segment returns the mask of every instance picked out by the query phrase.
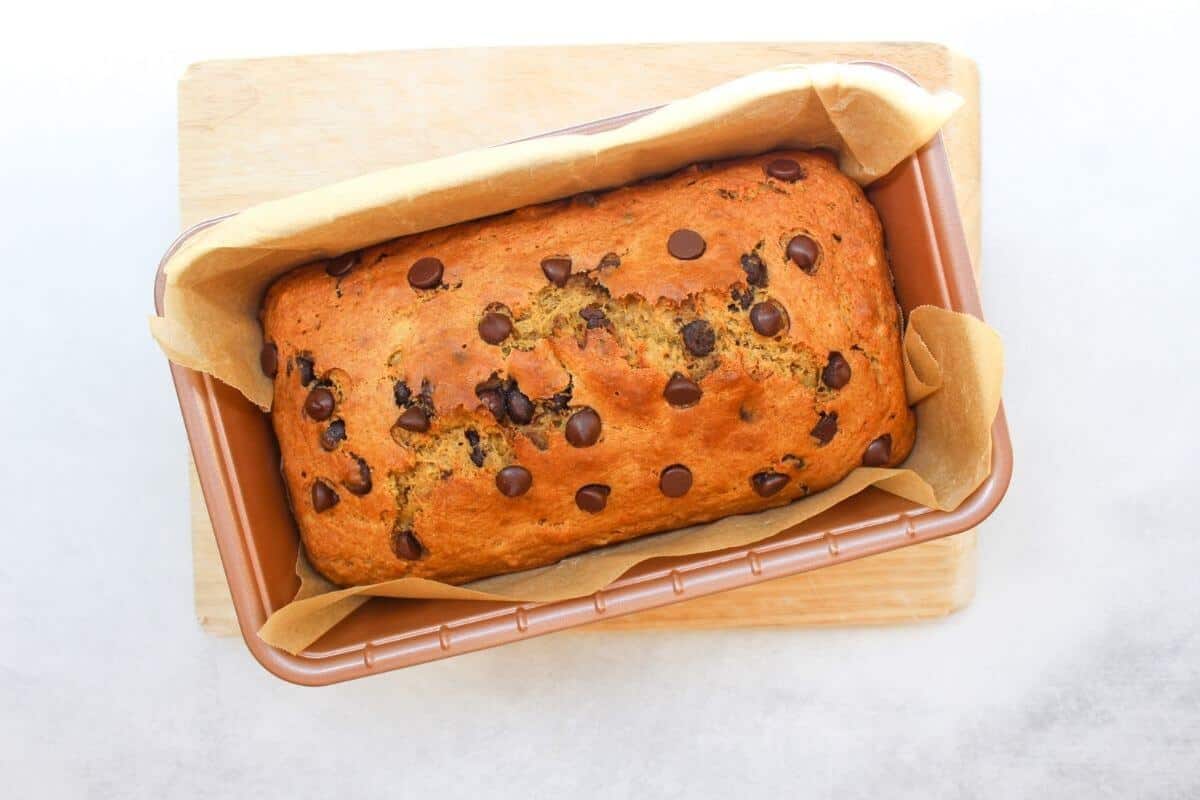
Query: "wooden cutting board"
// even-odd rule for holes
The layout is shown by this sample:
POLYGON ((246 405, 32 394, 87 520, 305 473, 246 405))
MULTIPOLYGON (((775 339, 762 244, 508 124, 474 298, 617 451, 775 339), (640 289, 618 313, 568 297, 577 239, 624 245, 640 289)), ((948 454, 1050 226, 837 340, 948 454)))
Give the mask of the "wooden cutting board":
MULTIPOLYGON (((435 50, 207 62, 191 66, 179 83, 180 199, 183 226, 258 203, 386 167, 511 140, 670 101, 749 72, 787 63, 882 60, 906 71, 927 88, 955 90, 966 102, 944 131, 972 261, 978 269, 980 201, 978 74, 973 62, 939 45, 896 43, 813 44, 739 43, 435 50)), ((580 630, 897 622, 943 616, 969 603, 974 591, 975 531, 878 556, 612 620, 580 630)), ((238 628, 194 468, 190 472, 196 614, 205 631, 234 635, 238 628)))

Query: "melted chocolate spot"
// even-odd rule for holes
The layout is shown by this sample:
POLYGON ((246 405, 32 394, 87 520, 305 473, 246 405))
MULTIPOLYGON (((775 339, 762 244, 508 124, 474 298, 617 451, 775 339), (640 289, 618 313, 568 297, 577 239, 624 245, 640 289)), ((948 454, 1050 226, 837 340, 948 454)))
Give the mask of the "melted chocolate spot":
POLYGON ((336 505, 340 499, 335 490, 327 483, 321 480, 316 480, 313 485, 311 492, 311 499, 314 510, 319 513, 326 511, 336 505))
POLYGON ((836 389, 842 388, 851 380, 851 369, 849 364, 839 351, 831 351, 829 355, 828 361, 822 372, 822 380, 829 388, 836 389))
POLYGON ((748 285, 762 288, 768 287, 768 279, 766 266, 759 255, 755 253, 748 253, 741 256, 740 262, 743 270, 746 274, 746 280, 748 285))
POLYGON ((332 393, 326 388, 319 386, 311 390, 305 401, 304 410, 311 419, 318 421, 324 421, 332 415, 335 407, 335 399, 332 393))
POLYGON ((700 357, 708 356, 715 348, 715 333, 711 325, 706 320, 695 320, 683 326, 681 331, 686 349, 693 355, 700 357))
POLYGON ((700 234, 690 229, 680 229, 673 232, 668 238, 667 249, 671 256, 681 260, 693 260, 698 258, 705 252, 706 242, 700 234))
POLYGON ((669 379, 664 390, 663 395, 669 404, 678 408, 686 408, 694 406, 699 402, 702 396, 702 389, 698 384, 676 371, 669 379))
POLYGON ((504 314, 493 312, 489 312, 483 316, 478 326, 478 333, 485 342, 492 345, 498 345, 511 335, 513 328, 512 320, 504 314))
POLYGON ((506 397, 506 406, 509 418, 514 422, 522 425, 530 423, 533 419, 535 410, 530 398, 517 388, 508 390, 506 397))
POLYGON ((767 163, 764 167, 766 174, 770 177, 790 183, 793 183, 806 177, 806 172, 800 164, 793 159, 779 158, 767 163))
POLYGON ((532 486, 532 474, 522 466, 509 466, 501 470, 496 477, 496 485, 500 492, 508 497, 515 497, 525 494, 532 486))
POLYGON ((390 543, 392 551, 401 560, 419 560, 424 552, 424 547, 414 532, 410 529, 399 527, 393 530, 390 543))
POLYGON ((693 479, 690 471, 685 465, 675 464, 664 469, 660 477, 660 491, 666 496, 674 498, 681 497, 688 493, 692 485, 693 479))
POLYGON ((751 324, 755 331, 761 335, 768 337, 776 336, 786 330, 789 324, 788 316, 782 305, 774 300, 768 300, 752 306, 749 316, 751 324))
POLYGON ((611 490, 609 486, 598 484, 589 484, 582 487, 576 492, 575 499, 577 506, 582 510, 589 513, 598 513, 606 507, 611 490))
POLYGON ((470 457, 471 462, 477 467, 482 467, 485 461, 486 456, 481 444, 481 438, 477 431, 468 428, 465 432, 466 439, 471 448, 470 457))
POLYGON ((412 406, 403 412, 397 420, 396 425, 404 430, 412 432, 423 433, 428 431, 430 427, 430 421, 428 416, 424 410, 418 406, 412 406))
POLYGON ((863 466, 874 467, 880 467, 887 466, 891 459, 891 444, 892 442, 890 434, 886 434, 872 441, 867 447, 862 460, 863 466))
POLYGON ((548 281, 559 287, 564 287, 571 273, 572 267, 572 259, 564 257, 551 257, 541 260, 541 266, 542 270, 548 281))
POLYGON ((408 272, 408 281, 413 288, 424 290, 434 289, 441 284, 444 271, 444 265, 439 259, 432 257, 424 257, 413 263, 408 272))
POLYGON ((592 329, 604 327, 608 323, 608 319, 602 307, 596 303, 583 308, 579 311, 579 315, 585 320, 587 329, 592 329))
POLYGON ((394 398, 397 406, 403 408, 407 406, 411 399, 412 393, 406 382, 399 380, 394 383, 394 398))
POLYGON ((332 451, 336 449, 339 443, 346 438, 345 425, 344 420, 338 419, 332 421, 328 427, 321 433, 319 440, 321 447, 327 451, 332 451))
POLYGON ((765 471, 754 474, 751 479, 751 484, 755 492, 762 497, 769 497, 777 493, 785 487, 790 479, 787 475, 770 471, 765 471))
POLYGON ((572 446, 580 448, 594 445, 600 437, 602 429, 602 423, 599 414, 591 408, 584 408, 574 413, 567 421, 565 429, 565 437, 572 446))
POLYGON ((325 270, 328 275, 332 277, 341 277, 347 274, 357 265, 359 258, 358 253, 348 253, 330 260, 326 265, 325 270))
POLYGON ((826 413, 822 412, 818 421, 810 433, 822 446, 828 444, 834 437, 838 430, 838 416, 837 412, 832 412, 826 413))
POLYGON ((787 256, 804 272, 810 274, 815 272, 819 251, 817 243, 811 238, 805 235, 798 235, 790 240, 787 246, 787 256))

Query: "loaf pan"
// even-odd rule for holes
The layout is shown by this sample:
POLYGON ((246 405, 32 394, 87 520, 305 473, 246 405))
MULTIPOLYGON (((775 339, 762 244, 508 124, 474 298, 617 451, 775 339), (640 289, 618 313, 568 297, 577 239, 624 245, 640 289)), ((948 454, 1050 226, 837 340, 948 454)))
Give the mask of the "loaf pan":
MULTIPOLYGON (((444 600, 401 600, 373 598, 297 656, 269 646, 255 634, 272 612, 291 601, 299 585, 294 571, 300 538, 285 497, 277 444, 267 416, 234 389, 208 375, 170 364, 184 422, 242 635, 252 653, 267 670, 283 679, 305 685, 329 684, 452 656, 831 565, 966 531, 980 523, 1001 501, 1011 478, 1012 452, 1002 406, 993 425, 992 474, 953 512, 934 511, 872 488, 787 531, 751 546, 712 553, 649 561, 635 567, 610 586, 588 596, 543 604, 444 600)), ((925 303, 982 317, 980 301, 957 208, 948 160, 940 135, 865 191, 881 217, 899 300, 905 312, 925 303)), ((542 135, 587 134, 618 127, 655 110, 647 109, 542 135)), ((161 315, 164 263, 187 238, 227 217, 204 221, 184 232, 164 255, 155 280, 155 306, 161 315)))

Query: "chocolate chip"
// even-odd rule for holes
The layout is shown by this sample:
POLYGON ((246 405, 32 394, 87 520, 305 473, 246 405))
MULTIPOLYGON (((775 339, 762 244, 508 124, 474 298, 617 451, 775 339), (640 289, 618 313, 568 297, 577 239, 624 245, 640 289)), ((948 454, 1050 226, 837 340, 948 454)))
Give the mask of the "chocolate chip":
POLYGON ((754 301, 754 287, 749 287, 743 292, 736 286, 731 289, 731 297, 735 302, 727 307, 731 312, 744 311, 750 307, 754 301))
POLYGON ((476 395, 484 407, 493 414, 497 422, 501 422, 505 419, 507 410, 503 392, 498 388, 491 389, 477 390, 476 395))
POLYGON ((345 424, 344 420, 338 419, 331 422, 329 426, 321 433, 319 440, 321 447, 327 451, 332 451, 336 449, 339 442, 346 438, 345 428, 345 424))
POLYGON ((423 545, 411 529, 397 527, 391 533, 391 549, 398 558, 405 560, 416 560, 420 559, 424 551, 423 545))
POLYGON ((829 355, 828 361, 822 372, 822 381, 829 387, 833 389, 840 389, 848 383, 851 377, 851 369, 849 364, 839 351, 832 351, 829 355))
POLYGON ((475 388, 475 391, 477 395, 482 391, 493 389, 498 389, 503 386, 503 382, 497 373, 493 372, 491 376, 485 380, 477 384, 475 388))
POLYGON ((506 393, 505 402, 508 415, 513 422, 523 425, 531 422, 535 411, 534 406, 529 397, 519 390, 514 388, 506 393))
POLYGON ((486 457, 481 445, 481 438, 477 431, 473 429, 469 429, 465 431, 465 436, 471 448, 470 459, 476 467, 482 467, 486 457))
POLYGON ((600 437, 602 428, 601 418, 597 412, 589 408, 584 408, 574 413, 568 420, 565 427, 565 435, 568 442, 573 446, 578 448, 587 447, 595 444, 600 437))
POLYGON ((394 385, 394 397, 397 406, 403 408, 407 406, 412 396, 411 391, 404 380, 397 380, 394 385))
POLYGON ((620 258, 615 252, 609 252, 602 257, 597 267, 601 269, 620 267, 621 262, 620 258))
POLYGON ((335 399, 333 395, 328 389, 318 386, 309 392, 303 408, 309 417, 317 421, 322 421, 327 419, 331 416, 335 406, 335 399))
POLYGON ((340 499, 335 490, 327 483, 321 480, 316 480, 312 486, 311 495, 312 504, 315 511, 319 513, 328 510, 337 504, 340 499))
POLYGON ((814 240, 805 235, 797 235, 790 240, 787 246, 787 257, 794 262, 803 271, 809 274, 815 273, 815 267, 819 252, 817 244, 814 240))
POLYGON ((596 303, 585 307, 579 311, 579 315, 586 321, 586 327, 589 329, 604 327, 608 321, 607 317, 602 307, 596 303))
POLYGON ((315 380, 314 362, 312 358, 304 355, 296 355, 295 362, 297 367, 301 385, 306 387, 315 380))
POLYGON ((767 270, 766 266, 759 255, 755 253, 742 254, 740 261, 741 267, 746 275, 746 280, 748 285, 762 288, 768 286, 767 270))
POLYGON ((596 194, 592 192, 585 192, 576 196, 576 200, 585 205, 591 208, 595 208, 598 204, 598 198, 596 194))
POLYGON ((779 303, 773 300, 768 300, 757 304, 751 308, 749 316, 751 324, 755 331, 761 335, 770 337, 778 334, 787 329, 789 322, 787 313, 779 303))
POLYGON ((504 384, 494 372, 490 378, 476 385, 475 393, 482 405, 490 411, 498 422, 502 422, 505 418, 507 413, 504 384))
POLYGON ((675 231, 669 236, 667 246, 668 252, 674 257, 681 260, 693 260, 698 258, 705 252, 706 243, 699 233, 689 229, 680 229, 675 231))
POLYGON ((809 433, 823 445, 827 444, 833 439, 837 432, 838 428, 838 416, 837 412, 831 412, 827 413, 821 412, 819 421, 809 433))
POLYGON ((331 260, 326 264, 325 270, 328 275, 334 277, 339 277, 343 276, 353 269, 358 262, 358 253, 348 253, 331 260))
POLYGON ((677 464, 670 466, 663 470, 660 477, 660 492, 669 497, 680 497, 686 494, 690 490, 693 481, 691 471, 685 466, 677 464))
POLYGON ((421 407, 413 406, 404 411, 397 420, 396 425, 401 428, 408 431, 422 433, 427 432, 430 427, 429 417, 421 407))
POLYGON ((582 487, 576 492, 575 499, 577 506, 582 510, 589 513, 598 513, 605 508, 611 491, 611 487, 600 484, 589 484, 582 487))
POLYGON ((360 496, 368 494, 373 486, 370 467, 362 457, 353 456, 356 464, 345 476, 342 481, 342 485, 353 494, 360 496))
POLYGON ((715 333, 712 327, 706 320, 696 320, 684 325, 681 331, 685 346, 690 353, 696 356, 701 357, 709 355, 715 348, 715 333))
POLYGON ((683 408, 694 406, 701 400, 702 390, 698 384, 676 371, 669 379, 664 390, 663 395, 669 404, 676 407, 683 408))
POLYGON ((542 270, 547 279, 553 284, 561 288, 565 285, 571 273, 572 266, 572 262, 570 258, 562 257, 551 257, 541 260, 541 266, 542 270))
POLYGON ((434 257, 423 257, 415 262, 408 271, 408 281, 414 288, 427 290, 436 288, 442 281, 444 266, 440 260, 434 257))
POLYGON ((497 487, 501 493, 508 497, 515 497, 525 494, 530 488, 532 484, 532 477, 530 472, 522 466, 510 466, 500 470, 495 479, 497 487))
POLYGON ((489 344, 496 345, 506 340, 513 330, 512 320, 507 316, 501 313, 489 312, 479 321, 478 331, 481 338, 489 344))
POLYGON ((892 442, 890 434, 886 434, 872 441, 867 447, 862 460, 862 465, 870 467, 880 467, 885 466, 891 461, 891 444, 892 442))
POLYGON ((573 393, 573 376, 568 375, 568 382, 566 387, 547 398, 543 398, 538 401, 546 411, 553 413, 561 413, 566 411, 570 405, 573 393))
POLYGON ((780 158, 768 162, 765 166, 765 172, 770 177, 790 183, 806 178, 806 172, 799 163, 792 159, 780 158))
POLYGON ((791 478, 787 475, 770 471, 765 471, 754 474, 751 478, 751 484, 755 492, 762 497, 769 497, 777 493, 784 488, 791 478))
POLYGON ((275 378, 278 371, 278 352, 277 347, 274 343, 268 342, 264 342, 260 355, 260 365, 263 372, 267 377, 275 378))

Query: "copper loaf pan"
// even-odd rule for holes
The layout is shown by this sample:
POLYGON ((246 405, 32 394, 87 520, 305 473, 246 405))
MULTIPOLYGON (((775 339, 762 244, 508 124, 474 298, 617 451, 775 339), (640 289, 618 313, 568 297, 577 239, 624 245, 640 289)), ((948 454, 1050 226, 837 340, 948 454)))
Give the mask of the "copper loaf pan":
MULTIPOLYGON (((187 432, 243 638, 256 658, 274 675, 301 684, 324 685, 439 659, 860 558, 968 530, 988 516, 1004 496, 1011 476, 1012 452, 1002 407, 993 427, 992 471, 988 479, 952 513, 931 510, 871 488, 794 528, 750 547, 643 563, 594 595, 545 604, 372 599, 302 652, 294 656, 265 644, 255 634, 272 612, 291 601, 299 584, 294 570, 300 538, 285 497, 277 444, 267 416, 235 390, 209 376, 170 364, 187 432)), ((900 303, 905 312, 927 303, 982 317, 980 301, 955 200, 948 160, 940 135, 866 190, 882 221, 900 303)), ((620 126, 654 109, 648 109, 548 134, 592 133, 620 126)), ((188 236, 223 219, 205 221, 182 234, 164 257, 163 263, 188 236)), ((155 284, 156 307, 161 314, 162 263, 155 284)))

